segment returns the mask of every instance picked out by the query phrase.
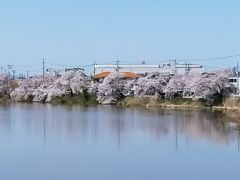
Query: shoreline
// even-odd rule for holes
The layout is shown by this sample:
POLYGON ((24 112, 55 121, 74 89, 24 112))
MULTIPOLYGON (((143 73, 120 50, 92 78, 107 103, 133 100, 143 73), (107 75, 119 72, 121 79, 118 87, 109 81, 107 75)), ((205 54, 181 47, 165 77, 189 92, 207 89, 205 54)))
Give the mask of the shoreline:
POLYGON ((185 100, 181 98, 177 100, 166 100, 168 99, 163 100, 155 99, 151 97, 126 97, 118 101, 117 103, 113 104, 102 104, 98 102, 97 101, 95 96, 66 96, 54 98, 51 102, 47 102, 41 101, 42 102, 28 101, 15 101, 10 98, 11 97, 7 95, 5 96, 0 98, 0 105, 3 104, 21 103, 34 104, 32 103, 41 104, 61 105, 80 106, 88 106, 105 105, 109 105, 128 108, 134 107, 153 108, 166 109, 170 109, 193 110, 212 110, 212 107, 208 107, 204 105, 203 104, 203 103, 199 101, 185 100))
MULTIPOLYGON (((228 98, 223 104, 223 106, 219 105, 213 106, 206 106, 202 101, 198 100, 193 100, 180 98, 172 99, 165 99, 159 100, 161 99, 155 99, 152 97, 126 97, 113 104, 103 104, 106 105, 110 105, 122 107, 128 108, 126 107, 134 107, 155 108, 163 109, 182 110, 208 110, 213 112, 217 112, 225 114, 236 117, 238 117, 237 123, 238 122, 240 122, 240 105, 239 107, 235 106, 233 106, 231 101, 231 106, 228 105, 230 100, 228 98)), ((102 104, 97 102, 97 101, 96 97, 92 95, 84 96, 68 96, 58 97, 54 99, 50 102, 46 102, 22 101, 13 101, 9 95, 5 95, 1 97, 0 98, 0 105, 4 104, 21 103, 25 103, 30 104, 35 103, 56 105, 60 105, 83 106, 89 106, 104 105, 102 104)))
POLYGON ((92 95, 88 94, 90 95, 82 95, 72 96, 66 95, 61 97, 57 97, 53 98, 51 102, 39 101, 28 100, 24 101, 25 100, 16 101, 11 99, 10 95, 5 95, 1 97, 0 98, 0 104, 11 103, 39 103, 43 104, 64 105, 113 105, 123 107, 144 107, 148 108, 152 107, 168 109, 211 109, 214 111, 235 111, 239 110, 240 112, 240 108, 236 108, 221 106, 206 106, 202 101, 198 100, 194 100, 181 98, 171 99, 156 99, 152 97, 125 97, 117 101, 116 103, 102 104, 98 102, 96 96, 92 95))

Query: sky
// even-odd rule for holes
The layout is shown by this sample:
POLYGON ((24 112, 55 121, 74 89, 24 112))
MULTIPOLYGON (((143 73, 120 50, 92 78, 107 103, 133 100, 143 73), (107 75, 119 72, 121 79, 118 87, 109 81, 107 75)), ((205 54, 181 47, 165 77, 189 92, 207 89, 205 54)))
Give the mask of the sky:
POLYGON ((173 59, 180 60, 186 60, 199 59, 199 61, 191 61, 189 62, 202 64, 208 68, 221 68, 232 67, 240 60, 240 56, 235 56, 231 58, 213 60, 200 60, 207 58, 230 56, 240 54, 240 13, 239 9, 240 5, 240 1, 236 0, 165 0, 123 0, 119 1, 113 0, 43 0, 39 1, 27 0, 0 0, 0 65, 6 67, 7 64, 13 64, 17 72, 29 70, 36 73, 41 71, 41 62, 44 57, 47 63, 45 66, 60 69, 66 66, 74 66, 87 67, 95 61, 99 63, 115 62, 118 59, 126 63, 128 62, 132 63, 139 62, 143 59, 148 63, 154 64, 173 59))

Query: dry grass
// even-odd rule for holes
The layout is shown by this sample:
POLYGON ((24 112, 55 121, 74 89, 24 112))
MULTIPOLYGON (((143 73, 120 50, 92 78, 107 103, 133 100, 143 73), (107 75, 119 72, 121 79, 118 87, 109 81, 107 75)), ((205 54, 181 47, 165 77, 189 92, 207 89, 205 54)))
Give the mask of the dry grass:
POLYGON ((185 99, 179 98, 179 99, 159 101, 150 101, 150 103, 146 106, 151 107, 159 107, 163 108, 178 109, 188 109, 201 108, 206 107, 201 103, 203 102, 198 101, 194 101, 189 99, 185 99))
POLYGON ((122 106, 128 107, 139 106, 155 107, 166 108, 170 108, 175 109, 179 108, 183 109, 188 108, 186 109, 193 108, 202 108, 204 107, 202 103, 198 101, 194 101, 189 99, 181 99, 183 98, 169 100, 169 99, 158 100, 152 97, 127 97, 117 103, 119 104, 117 105, 122 106))
POLYGON ((240 98, 236 97, 228 97, 230 98, 226 98, 223 103, 223 106, 226 107, 240 107, 240 98))
POLYGON ((127 97, 123 99, 118 102, 117 105, 127 107, 141 106, 145 106, 149 103, 150 99, 151 98, 147 98, 141 97, 143 98, 137 97, 127 97))
POLYGON ((239 113, 240 111, 240 98, 238 97, 228 97, 230 98, 226 98, 223 103, 223 106, 213 106, 212 109, 213 111, 228 112, 226 111, 235 112, 239 113))

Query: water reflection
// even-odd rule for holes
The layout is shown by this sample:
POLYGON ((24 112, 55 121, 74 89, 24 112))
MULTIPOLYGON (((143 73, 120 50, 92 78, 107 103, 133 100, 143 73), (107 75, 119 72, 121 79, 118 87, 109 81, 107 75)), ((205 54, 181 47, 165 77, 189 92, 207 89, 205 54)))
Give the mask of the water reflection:
POLYGON ((237 138, 239 138, 238 131, 235 130, 238 124, 226 122, 226 118, 219 114, 210 112, 178 110, 143 109, 135 108, 122 108, 111 106, 83 107, 73 106, 75 107, 61 106, 56 106, 37 104, 32 105, 26 104, 15 104, 10 106, 0 106, 0 112, 1 116, 0 123, 0 127, 1 135, 9 135, 17 133, 18 135, 33 136, 41 136, 44 144, 46 144, 48 139, 56 139, 85 140, 90 138, 94 138, 97 141, 102 138, 106 138, 116 144, 120 147, 122 142, 134 133, 136 133, 153 137, 158 140, 168 137, 175 137, 176 141, 176 149, 178 145, 178 138, 185 139, 186 143, 189 143, 192 139, 197 140, 204 140, 212 143, 229 144, 237 138))
POLYGON ((101 180, 109 179, 114 180, 131 180, 135 179, 142 180, 149 179, 153 180, 166 179, 238 179, 238 168, 240 164, 239 143, 239 133, 237 123, 230 123, 228 118, 220 114, 209 112, 196 111, 168 110, 137 108, 121 108, 113 106, 82 107, 56 106, 38 104, 13 104, 0 107, 0 179, 17 180, 21 179, 28 180, 49 180, 56 179, 60 180, 77 179, 92 180, 96 179, 101 180))

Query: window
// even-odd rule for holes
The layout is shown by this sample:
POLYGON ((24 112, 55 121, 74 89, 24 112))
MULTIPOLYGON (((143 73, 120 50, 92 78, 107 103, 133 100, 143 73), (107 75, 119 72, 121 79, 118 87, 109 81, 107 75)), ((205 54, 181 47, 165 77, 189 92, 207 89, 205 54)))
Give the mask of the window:
POLYGON ((238 82, 237 81, 237 79, 229 79, 229 82, 234 83, 238 82))

